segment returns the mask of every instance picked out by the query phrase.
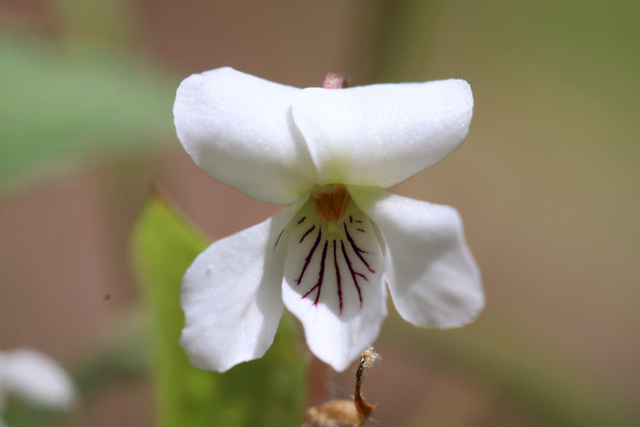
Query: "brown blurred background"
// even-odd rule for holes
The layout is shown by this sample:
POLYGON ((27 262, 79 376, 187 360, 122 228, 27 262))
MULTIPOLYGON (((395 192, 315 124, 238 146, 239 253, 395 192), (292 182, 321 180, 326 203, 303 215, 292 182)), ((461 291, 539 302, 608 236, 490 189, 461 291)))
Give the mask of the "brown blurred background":
MULTIPOLYGON (((391 189, 398 194, 457 207, 464 219, 468 241, 483 273, 488 305, 476 323, 457 331, 420 331, 390 315, 376 346, 384 360, 368 376, 364 394, 379 406, 375 417, 379 426, 552 426, 539 411, 599 411, 617 419, 640 420, 640 172, 638 168, 640 114, 640 7, 636 1, 592 2, 534 2, 331 0, 206 1, 202 0, 140 0, 120 3, 123 36, 140 55, 162 68, 175 87, 189 74, 227 65, 270 80, 301 87, 319 85, 326 71, 340 71, 349 75, 353 86, 384 81, 419 81, 462 77, 471 83, 476 103, 470 134, 459 149, 436 166, 391 189)), ((91 156, 63 173, 24 181, 0 202, 0 342, 3 348, 26 345, 48 352, 70 368, 101 349, 127 310, 138 305, 138 292, 129 264, 129 234, 152 184, 158 186, 203 230, 219 239, 267 218, 282 207, 259 203, 207 177, 193 163, 170 134, 142 154, 105 160, 91 156)), ((148 382, 142 377, 116 381, 84 404, 64 425, 81 426, 141 426, 153 424, 153 401, 148 382)), ((65 33, 64 8, 90 8, 91 1, 0 0, 0 24, 55 39, 65 33)), ((351 372, 332 379, 333 393, 346 398, 351 392, 351 372)), ((564 425, 582 425, 568 414, 564 425)))

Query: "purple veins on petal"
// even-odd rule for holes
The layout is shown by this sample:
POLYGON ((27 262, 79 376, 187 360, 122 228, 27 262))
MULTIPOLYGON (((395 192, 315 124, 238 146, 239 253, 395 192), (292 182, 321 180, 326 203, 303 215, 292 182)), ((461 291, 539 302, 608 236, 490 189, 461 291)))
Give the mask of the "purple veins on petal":
MULTIPOLYGON (((346 282, 342 279, 344 272, 348 271, 358 296, 360 309, 362 308, 364 298, 362 286, 366 286, 370 281, 369 275, 376 272, 374 260, 368 258, 374 253, 364 249, 368 246, 360 246, 367 242, 368 230, 364 221, 350 215, 346 215, 337 225, 342 224, 343 231, 342 238, 323 232, 325 224, 318 224, 314 221, 309 222, 298 229, 294 242, 298 240, 297 244, 304 244, 307 252, 299 272, 299 276, 294 280, 296 285, 304 284, 299 295, 304 299, 310 299, 311 305, 317 307, 322 296, 323 285, 327 280, 331 290, 334 285, 337 293, 338 310, 340 315, 344 312, 345 302, 344 286, 346 282), (333 266, 326 264, 331 262, 331 255, 333 255, 333 266), (341 255, 345 261, 340 260, 341 255)), ((306 220, 306 216, 298 220, 296 224, 301 224, 306 220)))
POLYGON ((342 313, 343 305, 341 279, 340 271, 338 263, 336 251, 337 249, 336 240, 332 240, 333 252, 334 262, 336 277, 337 291, 339 303, 339 307, 340 313, 342 313))
POLYGON ((345 222, 344 224, 344 229, 348 240, 355 253, 358 257, 371 273, 375 273, 375 271, 371 268, 362 255, 363 254, 370 254, 370 252, 364 250, 358 247, 348 231, 346 224, 345 222))
POLYGON ((300 243, 304 242, 303 241, 307 236, 309 234, 316 228, 315 224, 307 230, 302 237, 299 242, 300 243))
POLYGON ((321 228, 320 228, 315 242, 310 251, 308 255, 305 259, 305 263, 298 279, 296 279, 296 284, 298 285, 300 284, 309 264, 313 256, 313 255, 319 244, 322 236, 322 232, 321 228))
POLYGON ((324 245, 322 254, 319 274, 317 283, 306 293, 301 298, 305 298, 312 292, 318 287, 318 291, 315 299, 313 305, 317 305, 319 300, 323 281, 325 268, 325 263, 328 245, 328 240, 326 240, 324 245))
POLYGON ((363 277, 368 283, 368 279, 362 274, 355 271, 354 270, 345 248, 344 242, 341 239, 341 249, 352 278, 357 291, 360 303, 360 307, 362 307, 362 299, 361 290, 356 277, 363 277))
POLYGON ((280 240, 280 237, 281 239, 283 232, 284 234, 284 228, 280 233, 275 243, 273 250, 275 250, 280 240))

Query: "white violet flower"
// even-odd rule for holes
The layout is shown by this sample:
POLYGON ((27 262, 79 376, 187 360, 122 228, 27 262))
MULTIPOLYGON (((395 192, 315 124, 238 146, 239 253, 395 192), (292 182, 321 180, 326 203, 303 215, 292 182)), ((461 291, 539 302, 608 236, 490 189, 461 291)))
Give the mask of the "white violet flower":
POLYGON ((386 282, 397 310, 406 321, 418 326, 457 327, 473 320, 484 305, 480 274, 465 241, 461 219, 455 209, 390 194, 385 189, 437 163, 459 145, 467 134, 474 103, 469 85, 461 79, 418 83, 385 84, 339 89, 332 83, 322 88, 301 89, 270 82, 226 67, 187 77, 177 90, 174 114, 178 138, 197 165, 210 176, 256 199, 272 203, 290 204, 281 212, 259 224, 215 242, 196 258, 185 274, 180 297, 186 320, 180 341, 195 367, 223 372, 241 362, 260 358, 272 344, 284 306, 301 321, 310 351, 338 371, 343 371, 377 337, 386 314, 386 282))
MULTIPOLYGON (((68 374, 52 359, 46 355, 30 349, 23 348, 0 352, 0 412, 4 407, 5 398, 8 392, 38 405, 61 409, 70 409, 74 402, 75 396, 73 384, 68 374)), ((0 418, 0 426, 4 425, 0 418)))

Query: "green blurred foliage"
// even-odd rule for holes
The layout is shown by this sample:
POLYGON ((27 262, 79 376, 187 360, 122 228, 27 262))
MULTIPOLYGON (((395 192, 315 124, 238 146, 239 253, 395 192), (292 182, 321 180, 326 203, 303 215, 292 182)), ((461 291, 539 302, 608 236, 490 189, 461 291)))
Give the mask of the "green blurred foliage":
POLYGON ((179 304, 180 286, 182 276, 195 257, 206 248, 209 242, 161 198, 156 195, 150 198, 136 226, 134 234, 134 259, 138 275, 143 285, 143 291, 152 313, 154 379, 157 385, 158 425, 163 427, 184 426, 296 426, 302 422, 306 390, 306 361, 299 344, 298 330, 289 316, 283 317, 273 345, 262 359, 242 364, 223 374, 198 370, 192 366, 178 341, 185 320, 179 304))
POLYGON ((171 110, 177 83, 171 82, 159 72, 131 55, 97 45, 79 52, 24 33, 0 32, 0 91, 3 101, 0 105, 0 194, 18 181, 51 172, 74 160, 104 160, 105 156, 119 156, 143 153, 148 148, 161 142, 174 133, 171 110))
MULTIPOLYGON (((592 91, 602 99, 618 104, 623 99, 631 107, 640 108, 640 87, 627 85, 640 71, 640 27, 636 24, 640 11, 640 3, 633 0, 614 0, 607 2, 595 0, 569 0, 560 2, 551 0, 527 1, 516 2, 505 0, 486 2, 469 0, 447 3, 440 0, 400 0, 387 2, 383 24, 384 34, 379 45, 380 80, 416 79, 433 64, 431 49, 439 32, 438 26, 443 24, 443 9, 460 17, 460 24, 466 30, 458 35, 467 49, 473 49, 480 55, 477 65, 492 66, 490 58, 481 56, 488 46, 498 46, 514 56, 514 62, 522 59, 550 66, 564 78, 586 91, 592 91)), ((505 70, 494 70, 494 76, 499 77, 505 70)), ((452 56, 459 57, 463 52, 455 52, 452 56)))
POLYGON ((640 15, 640 2, 627 0, 616 0, 605 2, 594 0, 580 0, 556 1, 550 0, 515 2, 502 0, 490 2, 463 1, 458 5, 470 19, 478 35, 487 41, 496 43, 520 55, 525 54, 527 59, 553 69, 555 73, 567 83, 595 96, 599 101, 609 103, 622 109, 631 108, 635 114, 640 108, 640 85, 628 83, 636 80, 640 70, 640 27, 637 22, 640 15))

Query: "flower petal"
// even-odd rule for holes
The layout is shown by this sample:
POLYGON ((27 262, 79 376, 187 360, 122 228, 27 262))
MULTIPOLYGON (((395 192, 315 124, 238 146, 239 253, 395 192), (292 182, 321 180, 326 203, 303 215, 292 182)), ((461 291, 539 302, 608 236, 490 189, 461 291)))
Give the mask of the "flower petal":
POLYGON ((293 102, 293 118, 305 139, 318 172, 319 184, 342 183, 356 185, 373 185, 385 188, 392 186, 435 164, 457 147, 467 134, 472 114, 473 98, 469 85, 464 80, 446 80, 423 83, 384 84, 342 89, 307 88, 303 90, 293 102))
POLYGON ((300 89, 274 83, 226 67, 192 75, 184 80, 178 88, 173 112, 177 134, 185 149, 199 167, 214 178, 243 192, 253 198, 272 203, 289 203, 315 183, 316 173, 307 149, 293 122, 290 110, 293 98, 300 93, 300 89))
POLYGON ((280 287, 282 279, 286 245, 279 242, 286 225, 305 201, 301 200, 293 203, 283 211, 262 223, 215 242, 197 257, 184 276, 181 294, 181 304, 185 314, 185 324, 180 341, 192 364, 198 368, 224 372, 239 363, 262 357, 272 343, 283 311, 280 287))
POLYGON ((288 245, 282 295, 285 306, 302 322, 308 346, 315 355, 338 371, 343 371, 379 334, 381 322, 386 316, 386 292, 382 277, 384 254, 371 221, 352 202, 341 220, 327 224, 317 213, 311 200, 293 219, 288 227, 288 245))
POLYGON ((0 386, 4 389, 34 403, 42 405, 64 409, 68 409, 72 406, 75 396, 74 388, 70 376, 54 360, 45 354, 28 349, 16 349, 0 354, 0 386))
POLYGON ((460 217, 456 210, 448 206, 438 205, 390 194, 383 189, 372 187, 348 187, 353 199, 364 212, 371 217, 380 230, 387 246, 386 277, 395 306, 402 317, 409 322, 419 326, 456 327, 473 320, 484 306, 484 298, 479 271, 465 241, 460 217))

